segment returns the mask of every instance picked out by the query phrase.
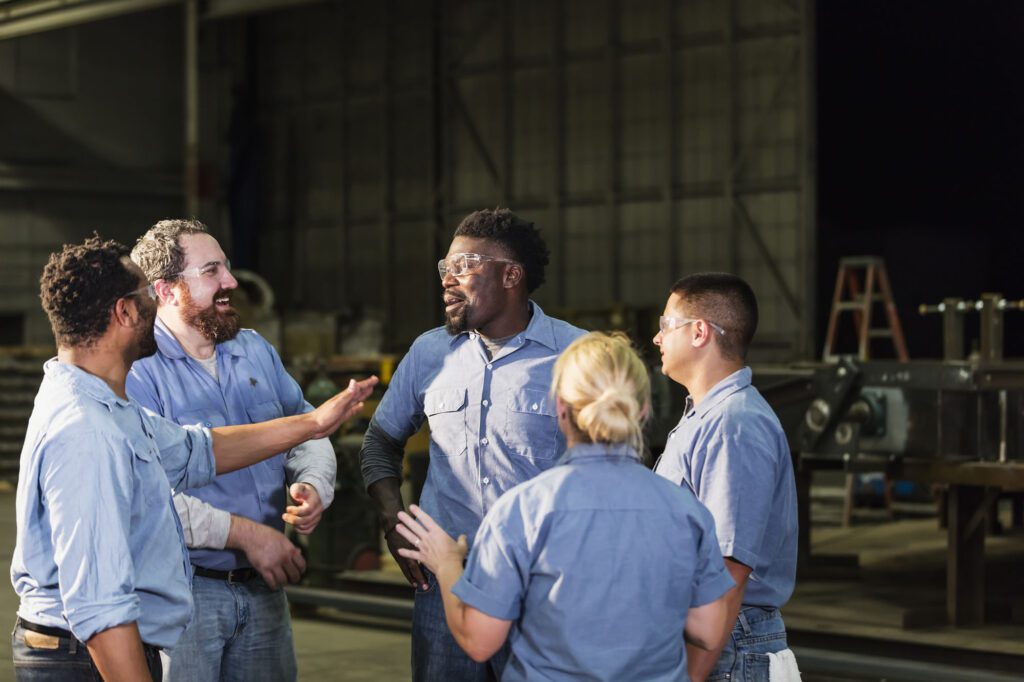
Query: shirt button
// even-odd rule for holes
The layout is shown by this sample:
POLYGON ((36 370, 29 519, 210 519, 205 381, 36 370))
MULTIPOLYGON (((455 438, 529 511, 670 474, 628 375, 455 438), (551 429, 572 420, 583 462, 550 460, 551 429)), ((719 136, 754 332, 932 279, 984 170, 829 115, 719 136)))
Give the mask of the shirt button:
POLYGON ((206 427, 211 428, 212 428, 212 423, 210 422, 206 422, 205 425, 206 427))
POLYGON ((445 407, 445 403, 443 402, 442 401, 439 405, 440 408, 444 408, 445 407))
POLYGON ((485 477, 487 476, 483 477, 482 481, 484 485, 488 485, 490 481, 489 477, 485 477))
POLYGON ((532 410, 537 411, 539 408, 538 404, 536 403, 535 402, 532 406, 532 410))
POLYGON ((492 370, 493 369, 493 365, 489 363, 489 364, 486 365, 486 369, 488 370, 492 370))
POLYGON ((486 407, 489 405, 489 401, 486 399, 485 398, 482 402, 482 404, 485 408, 486 407))
POLYGON ((485 437, 486 438, 481 439, 481 444, 485 446, 488 445, 489 440, 485 437))

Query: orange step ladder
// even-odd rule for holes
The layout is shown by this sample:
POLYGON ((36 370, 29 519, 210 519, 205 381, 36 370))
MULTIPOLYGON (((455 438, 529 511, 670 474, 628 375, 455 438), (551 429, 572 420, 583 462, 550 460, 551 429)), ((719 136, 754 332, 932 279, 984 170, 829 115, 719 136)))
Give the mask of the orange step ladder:
POLYGON ((877 338, 887 338, 891 340, 896 358, 901 361, 908 361, 908 356, 905 342, 883 258, 873 256, 859 256, 840 258, 835 288, 822 358, 825 362, 837 360, 840 354, 836 352, 838 323, 841 313, 852 313, 857 333, 858 347, 857 357, 861 360, 868 360, 871 356, 871 340, 877 338), (877 327, 871 325, 876 304, 883 304, 885 325, 877 327), (863 276, 863 289, 861 283, 863 276))

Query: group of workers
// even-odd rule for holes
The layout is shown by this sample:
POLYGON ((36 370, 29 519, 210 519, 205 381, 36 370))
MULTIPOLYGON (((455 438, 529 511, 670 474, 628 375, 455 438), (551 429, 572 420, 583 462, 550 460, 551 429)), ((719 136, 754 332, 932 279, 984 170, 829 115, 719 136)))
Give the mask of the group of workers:
MULTIPOLYGON (((757 325, 757 303, 751 288, 734 274, 689 274, 672 287, 653 342, 661 349, 661 372, 688 390, 685 410, 653 472, 643 463, 645 422, 652 408, 648 371, 624 334, 589 333, 547 315, 529 297, 544 281, 549 252, 537 227, 505 209, 475 211, 462 221, 439 268, 446 325, 420 335, 399 364, 367 429, 361 453, 363 481, 381 513, 387 545, 415 591, 411 671, 414 680, 776 680, 795 667, 779 610, 792 594, 796 564, 796 493, 788 445, 777 418, 752 384, 745 358, 757 325), (428 421, 431 463, 418 505, 406 506, 401 493, 404 445, 428 421)), ((306 567, 298 549, 282 532, 286 522, 300 533, 312 533, 333 496, 337 462, 326 436, 361 409, 378 379, 359 380, 314 410, 269 343, 241 325, 230 299, 237 284, 221 246, 197 220, 163 220, 152 227, 131 249, 96 236, 51 255, 41 277, 41 299, 57 341, 58 355, 47 363, 23 447, 17 497, 17 543, 10 573, 21 602, 12 642, 17 680, 295 680, 297 672, 284 584, 298 580, 306 567)))

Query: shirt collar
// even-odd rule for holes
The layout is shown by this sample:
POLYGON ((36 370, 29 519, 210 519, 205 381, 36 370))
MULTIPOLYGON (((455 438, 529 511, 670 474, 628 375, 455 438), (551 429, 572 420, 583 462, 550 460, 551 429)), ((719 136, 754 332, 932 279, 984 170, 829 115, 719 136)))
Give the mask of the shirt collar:
POLYGON ((55 357, 44 363, 44 372, 47 378, 65 386, 72 392, 81 393, 103 404, 109 408, 115 405, 127 406, 131 403, 128 399, 123 399, 116 395, 107 383, 100 378, 72 364, 61 361, 55 357))
MULTIPOLYGON (((555 337, 552 320, 543 311, 540 306, 531 300, 529 301, 532 311, 530 320, 525 330, 518 336, 525 340, 535 341, 554 351, 559 350, 555 337)), ((474 332, 467 331, 454 335, 449 341, 450 345, 474 332)))
MULTIPOLYGON (((159 351, 164 355, 172 359, 184 359, 188 356, 178 340, 161 319, 157 315, 154 332, 159 351)), ((245 348, 237 338, 231 340, 217 343, 215 347, 215 353, 226 352, 235 356, 246 356, 245 348)))
POLYGON ((569 448, 559 459, 559 464, 564 464, 576 460, 587 458, 631 457, 639 461, 640 457, 632 446, 625 443, 608 444, 604 443, 582 443, 569 448))
POLYGON ((691 397, 687 397, 686 414, 690 414, 691 408, 702 420, 710 410, 734 393, 745 388, 751 384, 752 372, 749 367, 743 367, 716 383, 700 403, 693 409, 691 397))

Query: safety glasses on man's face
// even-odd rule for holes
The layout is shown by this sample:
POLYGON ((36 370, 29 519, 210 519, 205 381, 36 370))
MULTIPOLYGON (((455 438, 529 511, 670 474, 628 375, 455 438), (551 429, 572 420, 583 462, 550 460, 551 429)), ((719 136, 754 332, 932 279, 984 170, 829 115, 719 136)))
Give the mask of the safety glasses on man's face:
MULTIPOLYGON (((698 321, 698 319, 683 318, 679 318, 668 316, 659 316, 659 329, 662 335, 668 334, 670 332, 683 327, 687 325, 698 321)), ((703 321, 723 336, 726 330, 721 326, 707 320, 703 321)))
POLYGON ((186 269, 173 275, 166 279, 175 279, 179 277, 203 277, 216 278, 220 276, 222 268, 230 273, 231 267, 230 260, 226 259, 222 262, 218 261, 212 261, 201 266, 197 266, 186 269))
POLYGON ((519 265, 517 261, 473 253, 456 253, 445 259, 439 260, 437 265, 439 275, 442 280, 448 275, 459 277, 469 274, 480 268, 484 262, 492 261, 519 265))
POLYGON ((158 300, 154 285, 150 283, 145 286, 121 296, 121 298, 128 298, 144 294, 154 301, 158 300))

